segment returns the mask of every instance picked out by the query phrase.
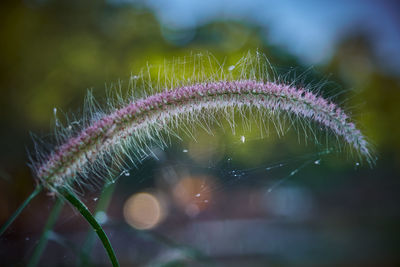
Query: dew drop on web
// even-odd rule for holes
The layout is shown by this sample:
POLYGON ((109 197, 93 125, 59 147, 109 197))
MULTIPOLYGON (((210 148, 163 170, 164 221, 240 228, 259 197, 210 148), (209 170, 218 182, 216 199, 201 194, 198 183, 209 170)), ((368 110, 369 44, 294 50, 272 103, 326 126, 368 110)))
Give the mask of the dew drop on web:
POLYGON ((359 168, 360 164, 361 163, 357 162, 354 164, 354 169, 357 170, 359 168))

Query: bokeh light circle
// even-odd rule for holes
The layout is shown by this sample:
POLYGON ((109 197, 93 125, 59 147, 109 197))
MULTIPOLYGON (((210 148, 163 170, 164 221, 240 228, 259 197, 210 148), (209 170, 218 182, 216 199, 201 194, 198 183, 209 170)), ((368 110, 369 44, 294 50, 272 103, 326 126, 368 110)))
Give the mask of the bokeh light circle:
POLYGON ((157 196, 150 193, 143 192, 132 195, 125 203, 123 210, 124 217, 126 222, 134 228, 144 230, 153 228, 157 225, 163 220, 165 212, 160 200, 157 196))

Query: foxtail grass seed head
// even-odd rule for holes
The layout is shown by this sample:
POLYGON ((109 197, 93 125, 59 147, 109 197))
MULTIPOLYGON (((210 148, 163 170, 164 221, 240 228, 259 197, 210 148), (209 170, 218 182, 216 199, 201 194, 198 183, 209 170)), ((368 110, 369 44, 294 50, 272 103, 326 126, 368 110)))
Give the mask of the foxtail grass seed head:
POLYGON ((111 167, 122 168, 125 159, 137 164, 148 151, 149 143, 159 145, 162 149, 167 145, 169 136, 177 135, 176 130, 183 125, 199 124, 203 121, 212 121, 221 116, 229 122, 232 128, 236 127, 233 113, 243 114, 247 112, 257 114, 264 123, 273 117, 278 118, 274 123, 276 130, 282 133, 279 117, 285 116, 295 123, 316 123, 324 131, 328 132, 341 142, 346 144, 361 158, 372 164, 373 160, 368 142, 348 116, 338 105, 318 94, 316 89, 296 86, 296 82, 288 83, 276 76, 263 56, 257 53, 247 55, 236 64, 228 67, 219 65, 211 56, 196 55, 188 59, 176 60, 171 64, 158 70, 163 75, 163 81, 151 81, 152 68, 148 68, 148 78, 143 74, 132 76, 130 83, 132 91, 130 96, 124 97, 122 93, 108 97, 108 111, 99 109, 91 93, 87 95, 85 119, 71 123, 66 127, 62 128, 56 118, 56 136, 59 143, 53 151, 43 154, 39 148, 32 165, 36 177, 51 191, 56 192, 59 188, 72 186, 76 182, 83 181, 93 173, 103 176, 101 172, 110 171, 111 167), (135 95, 140 90, 144 92, 140 98, 135 95))

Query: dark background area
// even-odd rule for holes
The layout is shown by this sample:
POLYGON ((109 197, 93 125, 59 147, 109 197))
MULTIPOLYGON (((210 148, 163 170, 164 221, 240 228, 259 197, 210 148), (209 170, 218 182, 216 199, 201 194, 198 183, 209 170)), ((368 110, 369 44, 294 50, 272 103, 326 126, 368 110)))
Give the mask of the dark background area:
MULTIPOLYGON (((54 107, 62 114, 81 111, 87 88, 93 88, 101 104, 105 86, 129 80, 131 74, 137 73, 149 62, 156 65, 173 58, 209 51, 221 62, 234 63, 249 51, 259 51, 265 54, 279 73, 306 73, 309 81, 318 81, 327 78, 326 90, 345 91, 337 98, 351 113, 357 124, 373 145, 378 159, 375 166, 360 164, 347 153, 322 157, 316 154, 321 149, 311 144, 298 143, 295 131, 280 139, 273 135, 262 139, 257 131, 244 131, 234 134, 216 127, 211 137, 199 128, 196 143, 190 137, 177 140, 165 151, 155 151, 159 159, 150 158, 117 180, 107 212, 99 215, 123 266, 200 266, 213 264, 217 266, 399 266, 400 172, 400 115, 400 7, 397 1, 270 1, 73 1, 27 0, 23 1, 3 1, 0 10, 0 224, 5 221, 34 188, 35 182, 28 166, 27 150, 33 149, 30 131, 44 137, 52 132, 54 107), (159 217, 154 225, 149 225, 145 231, 136 229, 123 213, 129 198, 143 192, 150 200, 148 210, 156 203, 159 217), (281 179, 295 170, 299 172, 289 179, 281 179), (246 142, 241 142, 241 135, 246 136, 246 142), (284 164, 270 170, 276 163, 284 164)), ((24 266, 30 259, 55 200, 43 192, 28 207, 0 239, 0 266, 24 266)), ((40 261, 39 266, 69 266, 77 264, 83 244, 89 230, 88 225, 69 205, 65 204, 40 261)), ((96 239, 89 261, 96 266, 109 264, 106 254, 96 239)), ((93 211, 102 192, 99 188, 86 191, 82 198, 93 211)))

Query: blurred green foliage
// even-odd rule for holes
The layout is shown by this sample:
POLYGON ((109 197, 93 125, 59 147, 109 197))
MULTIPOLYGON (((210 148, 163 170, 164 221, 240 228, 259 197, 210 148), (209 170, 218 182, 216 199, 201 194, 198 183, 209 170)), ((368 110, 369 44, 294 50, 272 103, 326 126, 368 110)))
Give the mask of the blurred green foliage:
MULTIPOLYGON (((88 88, 95 88, 95 95, 104 96, 104 87, 119 81, 127 82, 131 73, 137 73, 149 62, 154 65, 163 64, 165 60, 186 56, 192 53, 210 51, 219 61, 233 64, 248 51, 258 49, 265 53, 278 72, 285 73, 294 65, 300 74, 308 66, 302 67, 295 57, 287 53, 283 49, 269 45, 264 38, 265 30, 241 20, 218 21, 190 30, 172 30, 160 24, 151 12, 144 7, 125 4, 113 5, 105 1, 63 1, 47 1, 5 2, 0 11, 1 20, 0 31, 3 40, 0 44, 1 59, 0 64, 0 115, 2 128, 0 142, 2 148, 0 152, 2 177, 13 177, 14 181, 31 181, 25 164, 26 160, 25 147, 33 148, 28 133, 30 131, 44 136, 52 129, 53 110, 56 106, 60 113, 69 113, 81 110, 85 93, 88 88)), ((394 156, 395 161, 399 163, 400 135, 400 127, 396 122, 399 118, 400 85, 399 78, 387 75, 379 69, 367 39, 360 36, 350 36, 339 45, 332 61, 322 66, 316 66, 318 75, 310 74, 311 79, 318 80, 326 74, 333 74, 330 79, 344 89, 351 88, 340 96, 352 110, 363 130, 375 146, 379 156, 383 153, 394 156)), ((247 151, 255 149, 248 147, 247 151)), ((257 153, 244 153, 248 155, 257 153)))
MULTIPOLYGON (((1 148, 1 167, 5 177, 18 176, 17 171, 26 163, 25 147, 31 147, 28 131, 44 134, 50 132, 54 106, 67 113, 81 109, 86 89, 95 88, 95 95, 104 95, 104 87, 120 80, 127 81, 131 73, 136 73, 148 63, 162 65, 165 59, 187 56, 191 53, 210 51, 218 60, 233 64, 249 50, 259 49, 266 54, 274 66, 284 74, 292 66, 297 66, 300 74, 304 68, 296 59, 280 48, 269 45, 263 36, 265 32, 257 26, 241 21, 217 21, 195 29, 178 32, 160 25, 152 13, 144 7, 125 4, 113 5, 105 1, 63 1, 47 1, 5 2, 0 10, 2 19, 0 31, 3 40, 0 44, 1 59, 0 64, 0 112, 2 128, 0 142, 1 148)), ((339 45, 332 61, 323 66, 315 66, 320 76, 333 73, 332 80, 346 89, 351 88, 340 99, 346 99, 366 134, 375 146, 379 154, 385 151, 399 161, 400 137, 400 127, 396 122, 399 118, 400 83, 398 77, 389 76, 380 70, 369 47, 368 40, 361 36, 350 36, 339 45)))
MULTIPOLYGON (((220 61, 225 61, 227 65, 234 63, 248 51, 258 49, 265 54, 280 73, 287 73, 294 65, 301 74, 309 66, 302 66, 298 59, 286 52, 283 48, 270 45, 265 37, 265 30, 241 20, 224 20, 212 22, 194 29, 177 31, 160 24, 152 12, 143 7, 125 4, 113 5, 106 1, 3 1, 0 11, 0 37, 0 118, 1 122, 0 145, 0 219, 4 220, 32 187, 33 180, 26 164, 27 160, 25 148, 32 149, 29 131, 44 135, 51 132, 54 106, 62 113, 81 111, 87 88, 95 88, 95 95, 104 96, 104 88, 120 80, 125 84, 131 75, 138 72, 149 62, 154 65, 163 64, 165 59, 183 57, 193 53, 209 51, 220 61)), ((395 169, 394 176, 398 173, 400 164, 400 126, 397 122, 400 118, 400 78, 385 73, 379 66, 366 37, 362 33, 344 38, 331 61, 319 66, 315 66, 316 72, 310 72, 309 79, 318 81, 329 74, 336 90, 347 90, 339 97, 350 109, 363 131, 374 145, 379 159, 378 163, 388 167, 388 173, 395 169)), ((273 135, 266 146, 251 145, 235 150, 244 165, 257 165, 260 161, 291 149, 291 144, 281 142, 273 135)), ((229 133, 221 140, 220 136, 202 137, 208 144, 224 144, 227 154, 231 153, 229 144, 239 141, 229 133)), ((256 138, 253 133, 246 133, 247 139, 256 138)), ((183 146, 190 145, 185 139, 183 146)))

